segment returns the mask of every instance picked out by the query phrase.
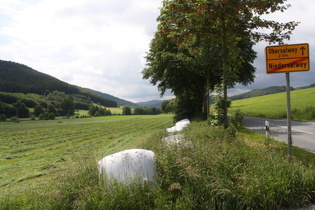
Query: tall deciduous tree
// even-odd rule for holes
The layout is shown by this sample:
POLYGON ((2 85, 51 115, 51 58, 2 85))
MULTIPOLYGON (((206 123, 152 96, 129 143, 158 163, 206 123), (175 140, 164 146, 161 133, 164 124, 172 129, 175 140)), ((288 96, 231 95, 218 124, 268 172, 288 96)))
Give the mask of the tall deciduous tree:
MULTIPOLYGON (((158 87, 163 94, 166 88, 172 89, 176 96, 181 95, 187 95, 187 91, 195 91, 199 88, 183 88, 179 84, 181 80, 196 79, 198 80, 202 90, 203 105, 207 105, 208 95, 209 90, 219 81, 223 84, 224 94, 224 100, 227 101, 227 88, 232 86, 238 82, 246 85, 253 81, 254 67, 251 65, 256 55, 252 48, 254 42, 265 40, 271 42, 281 42, 285 39, 290 38, 291 32, 297 24, 296 22, 282 23, 262 19, 261 15, 285 10, 289 7, 284 4, 285 0, 209 0, 165 0, 158 21, 160 22, 155 37, 152 42, 150 51, 147 57, 148 67, 143 71, 145 79, 151 78, 151 83, 155 85, 159 82, 158 87), (181 77, 174 78, 174 73, 170 73, 170 71, 176 72, 179 68, 181 71, 181 77), (258 32, 260 28, 272 29, 271 33, 266 33, 258 32), (177 89, 182 89, 179 93, 177 89), (199 75, 201 79, 197 79, 199 75)), ((224 108, 225 127, 227 127, 227 105, 224 108)))

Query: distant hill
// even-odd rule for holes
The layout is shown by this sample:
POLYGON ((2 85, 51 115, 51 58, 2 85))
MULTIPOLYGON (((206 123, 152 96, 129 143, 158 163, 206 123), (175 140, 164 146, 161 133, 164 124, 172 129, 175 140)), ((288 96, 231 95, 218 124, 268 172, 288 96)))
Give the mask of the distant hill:
MULTIPOLYGON (((234 100, 238 100, 242 99, 249 98, 266 95, 278 93, 287 91, 286 90, 286 86, 272 86, 265 88, 261 89, 257 89, 250 91, 246 93, 241 94, 230 97, 228 98, 233 101, 234 100)), ((291 90, 294 90, 293 86, 292 88, 291 86, 291 90)))
POLYGON ((88 90, 100 96, 117 102, 118 104, 118 106, 122 106, 126 105, 131 107, 135 107, 139 106, 138 104, 122 99, 111 95, 106 93, 104 93, 90 89, 86 88, 88 90))
POLYGON ((150 100, 152 101, 142 102, 137 103, 139 106, 151 108, 152 107, 161 107, 161 105, 163 101, 164 100, 150 100))
POLYGON ((308 86, 304 86, 295 88, 297 90, 310 88, 315 87, 315 83, 313 84, 312 84, 308 86))
POLYGON ((80 101, 85 101, 90 100, 96 103, 109 107, 117 107, 118 103, 115 101, 98 95, 92 92, 80 87, 69 84, 51 76, 37 71, 25 65, 9 61, 0 60, 0 92, 17 93, 23 93, 25 94, 32 93, 40 95, 46 95, 47 91, 51 92, 56 91, 63 92, 67 94, 71 95, 76 99, 80 101))

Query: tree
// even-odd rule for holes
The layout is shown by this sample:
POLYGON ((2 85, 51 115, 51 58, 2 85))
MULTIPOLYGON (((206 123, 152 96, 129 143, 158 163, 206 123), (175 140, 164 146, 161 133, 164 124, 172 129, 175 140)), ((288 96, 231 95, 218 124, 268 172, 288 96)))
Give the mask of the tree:
POLYGON ((57 110, 53 104, 49 104, 47 108, 47 111, 50 113, 55 113, 53 114, 57 115, 57 110))
POLYGON ((89 115, 94 116, 95 114, 98 110, 97 106, 96 106, 92 104, 91 106, 90 104, 89 112, 88 110, 89 115))
POLYGON ((191 92, 198 92, 193 88, 185 88, 177 94, 175 90, 183 77, 177 78, 173 76, 175 74, 169 72, 181 69, 182 76, 187 76, 196 79, 198 74, 202 79, 198 80, 200 82, 199 93, 203 100, 203 112, 207 113, 209 97, 209 90, 214 88, 216 84, 222 83, 224 95, 224 127, 227 127, 227 88, 233 86, 237 83, 247 84, 253 81, 254 68, 252 63, 256 55, 252 48, 254 43, 263 40, 280 43, 285 39, 290 38, 291 33, 298 24, 294 22, 282 23, 261 19, 261 15, 285 10, 289 7, 283 5, 286 0, 245 0, 241 1, 237 0, 165 0, 161 13, 158 19, 159 23, 158 29, 150 47, 150 51, 147 57, 147 65, 150 66, 143 71, 145 79, 151 78, 151 83, 155 85, 159 81, 158 88, 163 94, 166 88, 171 88, 176 96, 181 95, 186 99, 193 96, 191 92), (272 29, 271 33, 261 33, 255 29, 265 28, 272 29), (164 44, 164 49, 158 46, 164 44), (172 84, 177 80, 177 85, 172 84), (189 73, 184 74, 188 69, 189 73), (208 60, 204 59, 208 56, 208 60))
POLYGON ((72 96, 69 96, 63 100, 60 105, 63 111, 64 116, 65 115, 68 115, 73 116, 75 111, 75 109, 74 100, 72 96))
POLYGON ((5 114, 0 114, 0 121, 4 121, 2 122, 6 121, 6 117, 5 114))
POLYGON ((26 106, 21 100, 17 100, 16 102, 12 104, 13 106, 16 110, 16 117, 27 118, 29 117, 29 110, 26 106))
POLYGON ((146 113, 146 109, 143 107, 136 107, 135 109, 134 107, 133 114, 136 115, 144 115, 146 113))
POLYGON ((44 113, 44 109, 41 107, 43 106, 37 105, 34 107, 34 115, 37 117, 39 117, 40 114, 44 113))
POLYGON ((122 113, 124 115, 131 115, 132 113, 131 108, 128 106, 123 106, 122 109, 123 110, 122 113))
POLYGON ((46 110, 45 112, 40 114, 39 117, 40 120, 49 120, 50 119, 50 115, 46 110))
POLYGON ((147 61, 147 67, 142 71, 144 79, 150 79, 150 82, 154 85, 158 85, 158 88, 162 96, 167 89, 171 89, 177 97, 178 96, 184 93, 186 97, 189 93, 191 98, 193 98, 194 103, 197 107, 198 113, 195 114, 199 116, 203 109, 203 103, 205 92, 206 78, 199 72, 195 71, 195 68, 201 67, 201 66, 197 59, 189 52, 188 48, 184 46, 180 48, 167 36, 159 36, 157 32, 153 40, 152 39, 150 50, 146 57, 147 61))

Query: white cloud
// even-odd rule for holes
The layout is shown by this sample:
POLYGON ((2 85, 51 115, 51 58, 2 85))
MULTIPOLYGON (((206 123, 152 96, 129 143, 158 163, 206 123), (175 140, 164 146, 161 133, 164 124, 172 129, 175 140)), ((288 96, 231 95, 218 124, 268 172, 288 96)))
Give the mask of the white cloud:
MULTIPOLYGON (((72 84, 92 88, 98 88, 107 93, 120 97, 133 98, 133 89, 139 89, 138 84, 143 84, 141 71, 144 67, 143 56, 148 49, 157 24, 155 20, 159 14, 160 1, 134 0, 119 0, 115 1, 109 0, 69 0, 65 1, 57 0, 39 0, 31 4, 31 1, 14 0, 6 1, 0 0, 0 13, 11 20, 0 29, 0 34, 10 38, 7 43, 0 45, 0 53, 1 59, 11 60, 22 63, 42 72, 49 74, 72 84)), ((156 87, 154 92, 145 93, 159 97, 156 87)))
MULTIPOLYGON (((147 80, 143 81, 141 71, 145 66, 145 54, 149 49, 149 44, 157 25, 156 20, 162 0, 47 0, 0 0, 0 59, 9 60, 25 64, 41 72, 46 73, 69 83, 98 90, 118 97, 135 101, 144 101, 148 99, 159 99, 157 88, 152 86, 147 80)), ((313 20, 315 5, 306 0, 293 1, 288 0, 292 7, 284 13, 278 13, 267 17, 282 22, 294 20, 302 22, 297 28, 288 44, 310 42, 310 55, 314 55, 312 46, 315 41, 313 20)), ((264 49, 269 43, 260 43, 254 48, 258 53, 258 57, 255 63, 257 70, 255 83, 247 87, 237 86, 235 90, 241 91, 256 88, 261 88, 273 85, 285 85, 284 75, 266 75, 265 70, 265 60, 264 49)), ((311 68, 310 72, 295 73, 291 75, 292 85, 304 85, 311 84, 314 77, 312 71, 314 65, 311 58, 311 68)), ((166 98, 172 95, 166 94, 166 98)))

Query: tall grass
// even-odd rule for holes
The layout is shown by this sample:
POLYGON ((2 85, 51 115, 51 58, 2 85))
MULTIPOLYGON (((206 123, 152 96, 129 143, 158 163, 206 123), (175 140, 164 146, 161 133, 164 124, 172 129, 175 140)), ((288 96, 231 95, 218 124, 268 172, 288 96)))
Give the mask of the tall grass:
POLYGON ((138 184, 134 184, 130 186, 125 186, 118 183, 109 186, 100 181, 96 164, 95 155, 89 153, 79 158, 75 166, 62 171, 55 179, 55 183, 39 190, 39 194, 28 190, 19 194, 10 195, 0 202, 0 209, 266 209, 295 208, 304 206, 314 201, 315 195, 315 155, 302 150, 296 153, 291 162, 286 155, 286 147, 283 143, 270 140, 266 141, 261 135, 253 134, 246 130, 237 133, 229 132, 219 127, 209 126, 207 122, 193 123, 184 130, 186 141, 175 145, 165 145, 160 139, 167 134, 162 130, 156 132, 137 147, 155 151, 158 169, 157 184, 153 186, 138 184))

